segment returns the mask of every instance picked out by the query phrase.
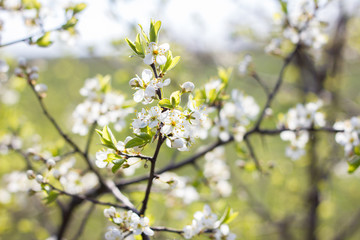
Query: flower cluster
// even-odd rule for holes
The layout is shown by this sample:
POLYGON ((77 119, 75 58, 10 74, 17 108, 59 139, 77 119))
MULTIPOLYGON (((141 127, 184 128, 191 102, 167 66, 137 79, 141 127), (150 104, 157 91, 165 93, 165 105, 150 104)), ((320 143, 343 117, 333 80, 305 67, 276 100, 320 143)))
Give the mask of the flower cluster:
POLYGON ((226 163, 225 154, 225 147, 219 147, 214 150, 210 152, 208 152, 205 156, 204 175, 207 179, 212 190, 217 193, 222 197, 226 197, 230 195, 232 191, 232 186, 228 181, 230 178, 230 169, 226 163))
POLYGON ((220 112, 220 117, 215 119, 215 125, 211 132, 213 136, 219 136, 221 140, 225 141, 230 138, 229 129, 230 120, 234 119, 235 123, 232 127, 232 131, 234 134, 235 140, 241 142, 246 131, 246 127, 256 118, 260 110, 259 106, 258 106, 253 97, 247 96, 243 93, 238 91, 239 90, 234 89, 231 94, 231 101, 226 102, 220 112))
POLYGON ((187 151, 198 136, 198 129, 206 119, 205 113, 197 107, 195 101, 192 100, 192 96, 190 94, 187 106, 182 112, 180 109, 166 108, 158 106, 154 106, 149 109, 143 109, 137 113, 137 117, 132 121, 132 126, 134 134, 139 134, 145 130, 156 132, 159 128, 162 134, 167 137, 166 142, 167 146, 171 148, 176 148, 180 151, 187 151))
POLYGON ((230 232, 229 229, 228 225, 224 224, 221 223, 218 219, 217 215, 214 213, 212 213, 211 208, 207 205, 205 205, 203 211, 204 212, 198 211, 194 214, 194 218, 191 225, 189 225, 185 226, 183 230, 184 232, 184 236, 186 239, 190 239, 199 234, 207 230, 215 230, 213 236, 216 240, 220 240, 224 239, 228 240, 232 240, 236 239, 236 235, 235 234, 230 232))
POLYGON ((112 222, 118 226, 110 226, 105 234, 105 240, 119 240, 124 239, 130 232, 134 235, 139 235, 143 233, 149 236, 153 236, 154 232, 149 226, 149 219, 146 217, 140 217, 131 210, 118 213, 114 207, 109 208, 104 210, 104 216, 112 222))
POLYGON ((352 117, 351 119, 343 121, 339 121, 334 124, 334 129, 339 130, 343 130, 343 132, 340 132, 336 133, 335 138, 336 142, 344 147, 345 156, 347 157, 351 157, 355 154, 355 148, 359 146, 360 144, 359 136, 360 134, 360 117, 352 117))
POLYGON ((321 101, 307 103, 306 105, 300 104, 297 105, 296 108, 291 108, 286 115, 283 122, 281 123, 281 127, 286 127, 290 130, 281 132, 280 136, 283 141, 289 141, 290 143, 286 150, 286 155, 294 160, 298 159, 305 154, 305 147, 309 139, 309 132, 305 130, 315 127, 321 127, 325 126, 325 115, 317 110, 323 105, 321 101))
POLYGON ((318 49, 325 45, 328 41, 328 37, 325 32, 325 28, 326 24, 316 15, 316 11, 323 6, 316 7, 314 1, 308 0, 303 0, 295 2, 290 0, 288 4, 282 3, 283 10, 284 14, 275 14, 275 25, 279 26, 282 33, 282 37, 274 39, 271 42, 265 49, 266 52, 271 53, 277 54, 281 52, 280 48, 282 43, 285 40, 287 40, 294 44, 299 44, 316 49, 318 49))
POLYGON ((87 134, 90 126, 96 122, 99 126, 104 126, 110 123, 114 123, 115 130, 119 131, 125 126, 125 117, 133 111, 133 110, 125 100, 125 96, 121 94, 111 90, 110 81, 110 76, 101 77, 103 76, 97 76, 97 77, 86 80, 84 86, 80 90, 80 94, 86 98, 83 102, 78 105, 73 113, 74 123, 72 130, 73 132, 83 136, 87 134))

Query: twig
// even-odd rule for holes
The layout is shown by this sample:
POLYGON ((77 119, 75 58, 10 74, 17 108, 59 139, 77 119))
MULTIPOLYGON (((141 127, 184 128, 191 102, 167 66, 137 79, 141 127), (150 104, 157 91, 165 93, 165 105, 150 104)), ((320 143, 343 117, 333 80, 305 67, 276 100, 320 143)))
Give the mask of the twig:
POLYGON ((49 183, 46 184, 52 188, 50 189, 52 189, 58 192, 63 195, 65 195, 71 197, 75 199, 85 200, 86 201, 91 202, 94 204, 106 206, 112 206, 118 208, 129 210, 133 210, 133 209, 125 205, 119 205, 115 203, 108 202, 104 202, 91 198, 87 197, 86 195, 82 196, 83 195, 72 194, 62 190, 55 187, 49 183))
MULTIPOLYGON (((32 38, 37 36, 45 34, 43 30, 39 32, 26 37, 21 39, 19 39, 9 42, 2 44, 0 44, 0 48, 3 47, 9 46, 15 44, 22 42, 27 42, 31 43, 32 42, 32 38)), ((63 25, 60 26, 52 29, 51 29, 45 32, 48 32, 59 31, 63 29, 63 25)))
POLYGON ((149 198, 154 177, 155 177, 155 166, 158 155, 161 147, 165 139, 166 138, 163 138, 161 133, 160 132, 158 139, 157 146, 153 157, 151 161, 150 162, 151 164, 150 173, 148 178, 148 182, 144 198, 142 202, 142 206, 140 211, 139 213, 140 215, 144 215, 147 208, 147 206, 149 198))
POLYGON ((95 208, 95 204, 91 204, 90 208, 88 209, 84 215, 83 219, 79 228, 73 239, 74 240, 80 239, 79 238, 82 234, 85 228, 87 221, 89 218, 89 217, 95 208))

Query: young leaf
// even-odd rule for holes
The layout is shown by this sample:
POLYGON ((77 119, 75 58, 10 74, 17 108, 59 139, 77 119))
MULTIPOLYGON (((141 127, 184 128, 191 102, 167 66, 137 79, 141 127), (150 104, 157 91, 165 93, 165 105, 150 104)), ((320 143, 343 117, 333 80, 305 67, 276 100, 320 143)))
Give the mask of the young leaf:
POLYGON ((145 132, 141 132, 140 134, 136 134, 136 136, 146 141, 146 142, 150 142, 150 141, 152 138, 153 137, 149 134, 145 132))
POLYGON ((131 148, 144 145, 145 143, 146 145, 146 141, 144 139, 136 137, 137 138, 134 138, 130 140, 126 143, 125 148, 131 148))
POLYGON ((355 155, 353 156, 352 156, 350 160, 348 162, 348 173, 353 173, 360 165, 360 156, 356 155, 355 155))
POLYGON ((137 54, 138 54, 135 44, 130 40, 127 38, 125 38, 125 40, 133 51, 137 54))
POLYGON ((59 195, 60 194, 52 191, 50 192, 48 192, 48 196, 43 199, 47 202, 44 203, 47 205, 55 201, 59 195))
POLYGON ((84 10, 87 6, 87 4, 85 3, 80 3, 76 5, 75 5, 73 9, 73 14, 76 14, 84 10))
POLYGON ((163 99, 159 101, 159 105, 160 107, 169 108, 173 108, 173 106, 170 101, 169 99, 165 98, 163 98, 163 99))
POLYGON ((68 23, 66 23, 61 27, 65 30, 67 30, 72 28, 77 24, 78 20, 76 17, 73 17, 66 22, 68 23))
POLYGON ((167 69, 167 71, 169 71, 175 67, 178 63, 180 59, 180 56, 176 56, 174 59, 173 57, 171 63, 167 69))
POLYGON ((175 107, 179 105, 180 104, 181 96, 181 91, 176 91, 172 93, 170 97, 170 101, 172 106, 175 107))
POLYGON ((118 171, 125 161, 126 160, 122 159, 120 160, 112 163, 115 165, 112 167, 112 171, 114 174, 118 171))
POLYGON ((116 147, 117 142, 116 139, 112 133, 110 129, 106 124, 103 128, 102 133, 103 138, 108 141, 113 143, 116 147))
POLYGON ((54 42, 50 41, 50 32, 46 32, 45 34, 36 41, 36 44, 40 47, 47 47, 53 43, 54 42))
POLYGON ((143 46, 140 38, 140 34, 137 34, 135 43, 136 51, 137 52, 139 56, 144 57, 145 55, 143 46))
POLYGON ((139 24, 139 26, 141 29, 141 30, 142 35, 148 44, 150 41, 148 37, 144 31, 142 25, 139 24))

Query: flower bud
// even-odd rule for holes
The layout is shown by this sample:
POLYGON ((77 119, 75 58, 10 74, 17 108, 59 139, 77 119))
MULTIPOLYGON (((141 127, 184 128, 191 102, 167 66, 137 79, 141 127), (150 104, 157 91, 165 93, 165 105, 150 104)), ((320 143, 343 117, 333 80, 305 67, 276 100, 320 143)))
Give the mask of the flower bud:
POLYGON ((27 64, 26 59, 24 58, 19 58, 18 61, 18 66, 21 68, 25 68, 27 64))
POLYGON ((23 77, 23 70, 19 68, 15 68, 14 70, 14 74, 18 77, 23 77))
POLYGON ((184 93, 191 92, 193 91, 195 87, 194 83, 190 82, 186 82, 181 85, 182 91, 184 93))
POLYGON ((38 96, 45 97, 46 95, 46 93, 48 89, 46 85, 44 84, 38 84, 36 85, 35 86, 35 91, 40 95, 38 96))
POLYGON ((33 171, 34 170, 27 170, 27 172, 26 173, 29 180, 35 179, 36 176, 35 175, 33 171))
POLYGON ((37 175, 35 179, 39 184, 40 184, 44 183, 44 179, 42 175, 37 175))
POLYGON ((34 73, 38 73, 39 71, 38 67, 37 66, 33 66, 31 69, 31 72, 34 73))
POLYGON ((49 159, 47 160, 46 161, 46 165, 49 170, 51 170, 55 165, 56 164, 54 160, 53 159, 49 159))
POLYGON ((129 81, 129 85, 132 87, 139 87, 140 85, 138 81, 138 79, 134 78, 129 81))
POLYGON ((53 174, 54 178, 59 179, 60 179, 61 175, 60 171, 58 169, 54 169, 53 172, 53 174))
POLYGON ((35 81, 38 80, 39 76, 39 74, 34 72, 32 73, 30 73, 29 78, 31 81, 35 81))

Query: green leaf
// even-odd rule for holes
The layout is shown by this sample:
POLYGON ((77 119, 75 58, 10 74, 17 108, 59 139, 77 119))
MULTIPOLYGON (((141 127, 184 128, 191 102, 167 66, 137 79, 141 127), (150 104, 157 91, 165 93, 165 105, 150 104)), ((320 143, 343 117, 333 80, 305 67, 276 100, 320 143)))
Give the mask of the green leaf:
POLYGON ((36 41, 36 44, 40 47, 47 47, 51 45, 54 42, 50 41, 50 32, 46 32, 45 34, 36 41))
POLYGON ((150 142, 152 138, 152 137, 149 133, 145 132, 141 132, 140 134, 136 134, 136 136, 146 141, 146 142, 150 142))
POLYGON ((158 102, 160 103, 158 103, 160 107, 169 108, 173 108, 173 106, 170 101, 169 99, 165 98, 163 98, 163 99, 158 102))
POLYGON ((232 68, 224 69, 226 68, 219 68, 218 71, 218 75, 219 77, 226 86, 228 83, 228 79, 229 81, 232 72, 232 68))
POLYGON ((175 67, 178 63, 180 60, 180 56, 177 56, 173 58, 172 59, 170 66, 167 68, 167 71, 169 71, 175 67))
POLYGON ((111 89, 111 79, 110 75, 103 76, 99 75, 97 75, 98 80, 99 78, 100 87, 100 91, 104 93, 108 93, 111 89))
POLYGON ((280 3, 282 11, 286 14, 288 13, 287 6, 287 2, 283 1, 285 0, 280 0, 280 3))
POLYGON ((139 24, 139 26, 141 29, 141 30, 142 35, 148 44, 150 41, 147 35, 144 31, 142 25, 139 24))
POLYGON ((26 9, 35 9, 39 10, 41 7, 41 5, 39 1, 35 0, 22 0, 21 2, 23 7, 26 9))
POLYGON ((66 23, 61 27, 65 30, 67 30, 72 28, 77 24, 78 20, 76 17, 73 17, 66 22, 68 23, 66 23))
POLYGON ((122 159, 120 160, 112 163, 115 165, 112 167, 112 171, 114 174, 118 171, 125 161, 126 160, 122 159))
POLYGON ((131 148, 139 146, 142 146, 147 143, 146 142, 144 139, 137 137, 136 137, 130 140, 126 143, 125 148, 131 148))
POLYGON ((233 210, 232 209, 228 207, 225 211, 223 215, 222 216, 219 221, 220 223, 220 225, 229 223, 235 219, 238 214, 238 212, 233 212, 233 210))
POLYGON ((216 89, 211 89, 208 94, 207 98, 209 102, 209 103, 213 103, 216 99, 216 98, 218 95, 216 89))
POLYGON ((353 173, 360 165, 360 156, 356 155, 352 156, 348 161, 348 173, 353 173))
POLYGON ((115 145, 117 144, 117 140, 116 139, 112 133, 110 129, 106 124, 103 128, 102 133, 103 138, 106 140, 111 142, 115 145))
POLYGON ((127 38, 125 38, 125 40, 133 51, 137 54, 138 54, 135 44, 130 40, 127 38))
POLYGON ((150 23, 150 29, 149 33, 150 37, 150 42, 154 42, 157 43, 158 37, 159 32, 161 27, 161 21, 154 22, 156 21, 152 19, 150 23))
POLYGON ((44 203, 47 205, 55 201, 59 195, 60 194, 52 191, 50 192, 48 192, 48 196, 43 199, 47 202, 44 203))
POLYGON ((137 34, 135 43, 136 51, 139 56, 143 57, 145 56, 145 52, 143 46, 143 45, 140 38, 140 34, 137 34))
POLYGON ((87 4, 85 3, 80 3, 76 5, 75 5, 73 9, 73 14, 76 14, 84 10, 87 6, 87 4))
POLYGON ((360 145, 355 147, 354 148, 354 152, 356 155, 360 155, 360 145))
POLYGON ((181 100, 181 91, 176 91, 172 93, 170 97, 170 101, 172 106, 175 107, 179 105, 181 100))

